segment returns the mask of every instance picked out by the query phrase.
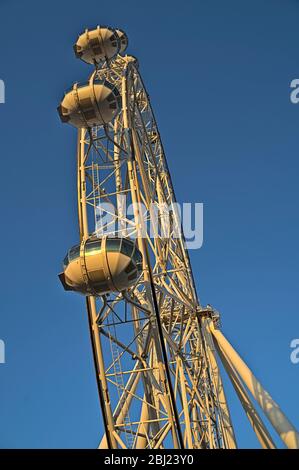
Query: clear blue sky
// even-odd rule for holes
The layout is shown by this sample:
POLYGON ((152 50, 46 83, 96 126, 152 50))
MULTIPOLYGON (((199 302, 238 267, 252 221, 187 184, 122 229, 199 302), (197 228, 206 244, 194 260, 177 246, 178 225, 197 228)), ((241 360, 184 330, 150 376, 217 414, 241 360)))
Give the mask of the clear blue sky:
MULTIPOLYGON (((64 293, 57 277, 66 249, 77 241, 75 161, 75 130, 59 122, 56 108, 65 89, 75 81, 85 79, 89 68, 73 56, 72 44, 83 28, 104 24, 123 28, 128 33, 130 43, 128 51, 139 58, 141 71, 153 104, 172 174, 178 201, 204 202, 204 246, 190 255, 202 304, 210 303, 221 311, 223 330, 294 423, 299 426, 298 388, 299 366, 290 362, 290 340, 299 337, 298 299, 299 241, 298 203, 299 107, 290 103, 290 80, 299 77, 299 2, 294 0, 255 0, 119 1, 109 2, 68 0, 52 2, 0 0, 0 77, 6 83, 6 105, 0 105, 1 165, 1 276, 0 337, 6 344, 7 363, 0 366, 0 447, 96 447, 100 438, 101 421, 83 297, 64 293)), ((231 409, 240 447, 259 446, 229 386, 231 409)))

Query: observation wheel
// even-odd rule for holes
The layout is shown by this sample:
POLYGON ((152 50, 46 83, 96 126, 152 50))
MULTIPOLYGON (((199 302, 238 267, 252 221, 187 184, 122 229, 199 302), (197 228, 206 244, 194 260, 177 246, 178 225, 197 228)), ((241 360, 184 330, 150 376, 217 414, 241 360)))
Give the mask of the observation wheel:
MULTIPOLYGON (((101 26, 80 35, 74 49, 77 57, 95 66, 86 84, 76 84, 65 95, 58 109, 62 121, 72 125, 78 129, 77 151, 78 213, 80 240, 67 253, 60 279, 65 289, 81 293, 85 296, 103 423, 103 434, 100 440, 99 448, 148 449, 179 448, 199 449, 236 448, 236 442, 216 357, 216 350, 227 362, 227 371, 232 366, 217 338, 219 315, 210 307, 201 307, 197 296, 187 249, 181 227, 180 216, 160 135, 148 95, 140 74, 137 59, 124 53, 128 43, 127 37, 123 31, 101 26)), ((247 413, 257 429, 255 410, 248 413, 247 398, 237 376, 235 384, 247 413)), ((271 448, 274 444, 261 422, 258 429, 259 439, 263 446, 271 448)))

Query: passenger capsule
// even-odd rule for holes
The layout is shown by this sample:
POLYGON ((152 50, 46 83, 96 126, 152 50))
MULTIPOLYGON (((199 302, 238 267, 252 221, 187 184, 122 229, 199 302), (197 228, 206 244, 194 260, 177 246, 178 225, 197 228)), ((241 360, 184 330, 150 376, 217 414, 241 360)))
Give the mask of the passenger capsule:
POLYGON ((74 47, 76 57, 89 64, 101 63, 105 60, 109 60, 118 54, 121 48, 121 42, 118 33, 114 29, 103 26, 99 26, 93 30, 87 30, 82 34, 79 37, 74 47))
POLYGON ((117 88, 107 81, 93 80, 95 81, 82 85, 75 84, 71 91, 67 92, 58 108, 58 111, 62 122, 70 124, 78 128, 86 127, 91 127, 111 122, 121 109, 121 97, 117 88))
POLYGON ((132 240, 125 238, 109 238, 105 237, 101 239, 97 238, 90 238, 86 241, 82 241, 81 245, 76 245, 69 250, 64 260, 64 271, 58 275, 65 289, 79 292, 85 295, 94 295, 99 296, 111 292, 120 292, 127 289, 136 283, 142 271, 142 256, 136 245, 132 240))

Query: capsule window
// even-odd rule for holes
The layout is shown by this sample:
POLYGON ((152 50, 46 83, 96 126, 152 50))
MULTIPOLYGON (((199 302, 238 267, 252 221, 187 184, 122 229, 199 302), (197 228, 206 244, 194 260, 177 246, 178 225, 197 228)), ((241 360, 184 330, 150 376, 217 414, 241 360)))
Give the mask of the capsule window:
POLYGON ((131 257, 134 247, 134 245, 129 241, 125 239, 122 240, 121 252, 125 255, 129 257, 131 257))
POLYGON ((68 265, 69 263, 68 255, 66 255, 63 261, 64 270, 68 265))
POLYGON ((69 250, 68 255, 69 262, 73 261, 73 260, 78 258, 80 255, 80 245, 76 245, 69 250))
POLYGON ((106 250, 109 251, 114 252, 118 252, 120 251, 120 247, 121 241, 120 239, 115 239, 111 238, 106 240, 106 250))
POLYGON ((86 242, 85 249, 85 254, 88 255, 93 255, 99 253, 101 249, 101 240, 97 240, 93 241, 90 241, 86 242))

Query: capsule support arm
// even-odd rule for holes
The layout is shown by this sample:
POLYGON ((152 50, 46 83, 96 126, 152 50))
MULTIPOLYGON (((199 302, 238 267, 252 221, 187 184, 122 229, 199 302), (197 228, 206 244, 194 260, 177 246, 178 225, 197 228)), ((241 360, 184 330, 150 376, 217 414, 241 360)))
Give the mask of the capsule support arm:
POLYGON ((299 449, 299 435, 297 431, 267 391, 263 387, 246 364, 224 336, 221 331, 215 328, 211 319, 209 319, 209 328, 218 346, 227 357, 255 399, 262 409, 274 428, 277 432, 282 440, 289 449, 299 449))

